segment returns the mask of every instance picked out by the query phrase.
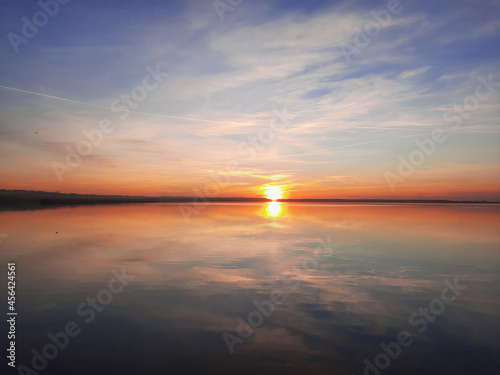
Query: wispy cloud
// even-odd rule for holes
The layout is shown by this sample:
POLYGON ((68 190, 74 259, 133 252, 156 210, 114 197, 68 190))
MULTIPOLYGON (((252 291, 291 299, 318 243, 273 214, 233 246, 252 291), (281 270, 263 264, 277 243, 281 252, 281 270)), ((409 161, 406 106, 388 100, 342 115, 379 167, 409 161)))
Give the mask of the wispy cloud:
MULTIPOLYGON (((96 180, 84 186, 100 192, 99 184, 110 183, 123 193, 142 189, 146 173, 151 192, 166 188, 177 193, 201 187, 208 178, 207 171, 222 168, 230 160, 242 163, 226 193, 241 195, 265 181, 282 180, 328 196, 332 181, 358 188, 383 185, 382 170, 392 167, 399 154, 411 152, 415 138, 449 125, 443 121, 443 113, 475 92, 478 77, 498 72, 500 25, 497 19, 498 4, 484 1, 477 7, 467 2, 430 4, 412 2, 377 34, 355 59, 347 63, 339 45, 351 39, 373 18, 370 11, 383 9, 385 4, 362 5, 347 1, 336 4, 320 1, 309 9, 304 4, 274 1, 245 3, 221 24, 210 3, 192 1, 181 4, 152 4, 146 10, 131 3, 119 8, 90 3, 79 6, 68 4, 64 16, 57 17, 18 56, 10 52, 8 43, 0 46, 2 70, 0 77, 0 146, 10 165, 2 165, 0 171, 12 181, 10 187, 29 188, 26 175, 35 170, 33 184, 63 191, 81 191, 77 185, 85 179, 96 180), (65 146, 78 144, 83 130, 97 127, 101 118, 116 116, 109 108, 113 100, 129 93, 144 77, 144 67, 159 64, 170 73, 167 80, 123 121, 116 121, 116 129, 60 186, 49 164, 65 158, 65 146), (273 110, 287 107, 290 124, 252 159, 238 151, 240 145, 258 134, 273 119, 273 110), (127 180, 127 189, 116 183, 127 180), (315 187, 306 181, 318 181, 315 187), (68 30, 62 38, 62 27, 68 30)), ((448 170, 458 171, 465 161, 456 155, 465 154, 479 166, 495 165, 500 159, 492 140, 498 140, 498 92, 493 92, 455 134, 412 183, 418 185, 430 169, 439 169, 445 160, 448 170)), ((5 7, 6 14, 30 13, 30 5, 14 4, 5 7)), ((475 181, 480 191, 491 178, 481 174, 475 181)), ((0 27, 4 35, 17 24, 9 20, 0 27)), ((426 180, 421 189, 429 190, 432 183, 426 180)), ((454 183, 450 173, 445 179, 454 183)))

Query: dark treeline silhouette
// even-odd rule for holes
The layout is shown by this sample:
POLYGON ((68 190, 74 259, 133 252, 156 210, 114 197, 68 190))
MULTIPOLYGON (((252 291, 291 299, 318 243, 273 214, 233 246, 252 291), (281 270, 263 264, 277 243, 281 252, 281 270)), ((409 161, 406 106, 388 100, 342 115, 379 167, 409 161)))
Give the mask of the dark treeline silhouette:
MULTIPOLYGON (((67 193, 19 190, 0 190, 0 207, 8 208, 28 209, 53 207, 65 205, 119 204, 128 203, 200 203, 201 201, 216 202, 268 202, 271 200, 264 198, 232 197, 223 197, 205 198, 185 196, 165 196, 157 197, 135 196, 113 195, 95 195, 67 193)), ((428 199, 280 199, 279 202, 314 203, 412 203, 416 204, 420 203, 447 204, 457 203, 468 204, 498 204, 499 202, 477 201, 463 201, 428 199)))

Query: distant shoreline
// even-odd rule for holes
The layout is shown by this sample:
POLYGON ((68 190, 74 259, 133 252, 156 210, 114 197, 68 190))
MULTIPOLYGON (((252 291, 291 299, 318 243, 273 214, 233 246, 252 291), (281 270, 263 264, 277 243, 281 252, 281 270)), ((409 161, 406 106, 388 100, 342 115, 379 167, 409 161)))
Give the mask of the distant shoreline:
MULTIPOLYGON (((65 194, 65 193, 19 190, 0 190, 0 207, 29 207, 38 208, 63 206, 110 204, 141 203, 192 203, 199 202, 200 198, 184 196, 147 197, 143 196, 101 195, 65 194)), ((382 204, 386 203, 429 204, 500 204, 500 202, 490 201, 461 201, 436 199, 324 199, 283 199, 277 200, 278 202, 301 203, 378 203, 382 204)), ((232 197, 216 197, 214 198, 204 198, 204 202, 231 203, 262 203, 271 202, 271 200, 264 198, 232 197)))

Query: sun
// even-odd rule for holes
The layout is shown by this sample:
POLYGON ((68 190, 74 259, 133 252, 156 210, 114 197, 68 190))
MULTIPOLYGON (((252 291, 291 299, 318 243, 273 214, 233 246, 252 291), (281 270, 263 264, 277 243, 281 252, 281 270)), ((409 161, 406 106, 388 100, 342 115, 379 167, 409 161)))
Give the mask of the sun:
POLYGON ((269 199, 273 201, 275 201, 283 198, 284 194, 284 191, 283 186, 265 186, 260 189, 263 190, 265 196, 269 199))

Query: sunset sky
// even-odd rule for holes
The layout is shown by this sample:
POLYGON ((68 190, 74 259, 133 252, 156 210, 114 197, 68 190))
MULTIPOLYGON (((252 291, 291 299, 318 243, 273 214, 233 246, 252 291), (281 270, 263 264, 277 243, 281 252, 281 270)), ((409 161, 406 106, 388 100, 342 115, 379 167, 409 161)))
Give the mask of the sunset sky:
POLYGON ((288 198, 432 198, 500 200, 500 1, 260 1, 247 0, 147 1, 80 1, 42 0, 41 4, 6 0, 0 6, 0 188, 99 194, 159 195, 193 195, 220 180, 218 196, 261 196, 265 186, 282 186, 288 198))

